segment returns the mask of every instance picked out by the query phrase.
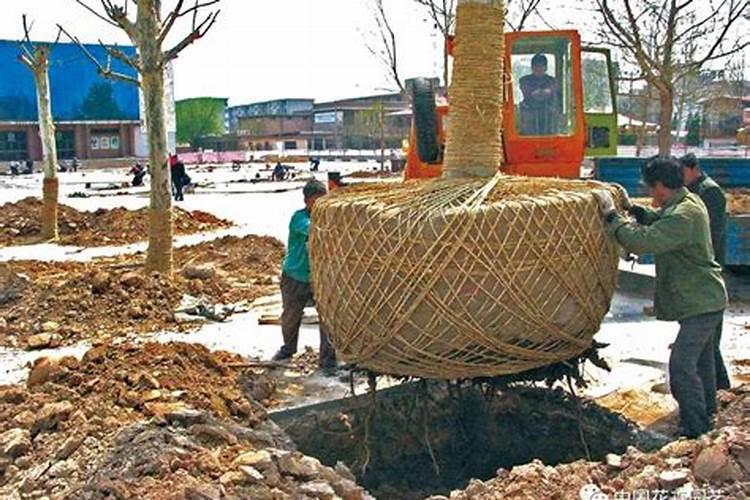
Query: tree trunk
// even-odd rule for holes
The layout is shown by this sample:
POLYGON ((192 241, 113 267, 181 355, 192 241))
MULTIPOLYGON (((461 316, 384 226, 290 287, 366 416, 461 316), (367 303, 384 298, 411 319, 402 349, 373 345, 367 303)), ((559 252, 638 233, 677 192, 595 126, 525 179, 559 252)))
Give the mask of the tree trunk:
POLYGON ((641 96, 641 102, 640 117, 641 125, 638 129, 636 136, 636 156, 640 158, 644 145, 646 133, 646 127, 645 125, 648 119, 651 94, 649 89, 648 93, 641 96))
POLYGON ((149 220, 149 241, 145 269, 171 275, 173 263, 172 240, 173 236, 171 182, 168 160, 165 108, 164 60, 158 39, 161 22, 159 14, 160 0, 140 0, 138 7, 138 47, 142 63, 141 82, 145 108, 151 182, 149 220))
POLYGON ((380 168, 381 172, 385 170, 384 166, 385 162, 385 109, 381 108, 379 111, 380 137, 380 168))
POLYGON ((673 92, 672 88, 659 88, 659 95, 660 106, 659 119, 659 127, 658 138, 659 156, 666 157, 671 156, 672 140, 672 126, 673 104, 673 92))
POLYGON ((504 72, 504 40, 503 31, 505 9, 503 0, 458 0, 456 32, 457 42, 454 49, 453 77, 450 89, 451 111, 448 117, 448 133, 443 174, 443 178, 468 177, 491 177, 497 172, 503 162, 502 119, 504 72))
POLYGON ((34 56, 36 65, 33 70, 37 93, 38 117, 43 155, 43 204, 41 218, 41 238, 54 240, 58 238, 58 188, 57 167, 57 157, 55 133, 55 128, 51 111, 48 70, 48 48, 36 48, 34 56))
POLYGON ((444 34, 443 49, 443 81, 446 92, 449 86, 449 80, 450 76, 449 71, 449 60, 448 45, 447 41, 449 33, 444 34))

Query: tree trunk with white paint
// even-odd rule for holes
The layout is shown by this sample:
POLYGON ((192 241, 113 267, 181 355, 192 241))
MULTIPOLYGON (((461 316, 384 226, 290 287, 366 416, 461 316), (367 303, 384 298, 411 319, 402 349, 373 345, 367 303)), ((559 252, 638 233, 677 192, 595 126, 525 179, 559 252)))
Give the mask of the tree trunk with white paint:
POLYGON ((53 240, 58 238, 58 194, 59 188, 57 175, 57 158, 55 128, 51 111, 49 78, 48 71, 49 47, 36 47, 34 54, 34 68, 32 68, 37 92, 38 119, 43 155, 43 205, 41 217, 41 238, 53 240))
POLYGON ((139 52, 142 66, 141 79, 141 86, 144 98, 151 182, 149 220, 149 240, 146 263, 146 269, 169 275, 172 273, 173 259, 173 241, 171 179, 168 161, 168 153, 165 108, 165 96, 164 59, 159 38, 161 26, 160 10, 161 2, 157 0, 140 0, 138 7, 137 32, 139 52))

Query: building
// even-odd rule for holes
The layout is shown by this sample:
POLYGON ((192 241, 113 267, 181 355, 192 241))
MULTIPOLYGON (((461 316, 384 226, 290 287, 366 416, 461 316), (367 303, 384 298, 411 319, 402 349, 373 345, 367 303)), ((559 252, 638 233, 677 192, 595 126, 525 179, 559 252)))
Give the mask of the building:
POLYGON ((410 115, 402 113, 410 107, 401 94, 385 94, 372 96, 318 103, 311 99, 283 99, 230 107, 225 112, 228 134, 220 140, 210 137, 201 141, 201 147, 218 150, 227 150, 233 146, 240 150, 281 151, 293 151, 360 149, 379 149, 382 139, 387 148, 399 148, 403 139, 407 137, 410 125, 410 115))
MULTIPOLYGON (((52 114, 56 129, 58 159, 76 158, 89 160, 147 156, 148 150, 142 118, 143 100, 137 86, 123 81, 105 79, 77 45, 70 43, 58 43, 51 49, 49 71, 52 114)), ((16 41, 0 40, 0 155, 0 161, 24 160, 28 158, 37 161, 42 159, 42 148, 39 134, 35 84, 31 71, 18 60, 19 48, 16 41)), ((175 129, 172 67, 166 70, 167 127, 170 150, 174 151, 175 129)), ((136 77, 136 71, 116 59, 111 61, 113 71, 136 77)), ((107 61, 106 50, 99 45, 85 45, 89 52, 103 63, 107 61)), ((119 50, 131 56, 136 54, 135 47, 117 46, 119 50)))
POLYGON ((315 150, 328 149, 379 149, 382 138, 387 148, 400 148, 403 139, 408 137, 411 124, 411 115, 403 112, 410 110, 410 104, 400 92, 319 103, 315 104, 313 143, 310 148, 315 150))
POLYGON ((701 101, 702 109, 702 137, 716 143, 722 141, 732 143, 736 140, 737 130, 746 125, 750 124, 750 112, 746 111, 750 108, 750 95, 741 97, 726 95, 712 97, 701 101), (744 119, 748 121, 743 123, 744 119))

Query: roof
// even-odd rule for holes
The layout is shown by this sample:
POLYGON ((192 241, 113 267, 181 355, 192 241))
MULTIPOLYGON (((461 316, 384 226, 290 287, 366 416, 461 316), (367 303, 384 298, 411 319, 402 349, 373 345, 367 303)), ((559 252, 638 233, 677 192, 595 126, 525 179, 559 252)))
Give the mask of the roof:
MULTIPOLYGON (((632 126, 633 127, 640 127, 644 126, 644 122, 640 120, 635 119, 622 114, 617 114, 617 123, 618 127, 632 126)), ((645 122, 645 127, 650 128, 658 128, 659 126, 658 124, 649 122, 645 122)))

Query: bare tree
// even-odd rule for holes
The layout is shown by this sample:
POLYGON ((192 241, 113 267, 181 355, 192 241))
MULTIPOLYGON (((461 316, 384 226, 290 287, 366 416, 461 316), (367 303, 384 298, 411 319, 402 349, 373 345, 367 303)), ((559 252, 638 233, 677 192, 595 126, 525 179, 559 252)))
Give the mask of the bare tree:
POLYGON ((658 143, 660 155, 670 155, 672 141, 672 124, 676 84, 688 75, 693 74, 709 62, 725 58, 746 48, 750 43, 746 30, 733 37, 732 27, 737 29, 750 4, 749 0, 710 0, 707 4, 690 0, 623 0, 613 7, 608 0, 596 0, 597 9, 604 22, 600 35, 609 44, 621 50, 626 60, 640 69, 641 77, 658 92, 660 102, 658 143))
POLYGON ((449 57, 447 41, 454 33, 455 27, 456 0, 413 0, 417 3, 425 7, 428 11, 431 20, 433 21, 435 29, 440 32, 445 42, 443 46, 443 83, 447 88, 450 76, 449 71, 449 57))
POLYGON ((514 31, 523 31, 527 24, 534 15, 541 16, 539 9, 542 0, 508 0, 508 14, 505 21, 509 28, 514 31))
POLYGON ((372 10, 377 30, 374 34, 375 42, 373 43, 366 39, 365 43, 367 48, 373 56, 377 58, 387 71, 389 79, 398 89, 400 93, 405 93, 405 88, 399 72, 397 38, 390 22, 384 6, 383 0, 371 0, 370 6, 372 10))
POLYGON ((22 15, 23 39, 18 42, 21 52, 17 58, 33 73, 36 89, 39 127, 43 154, 43 205, 41 217, 41 238, 55 240, 58 236, 58 223, 57 219, 59 182, 57 175, 57 154, 54 122, 51 111, 49 76, 49 58, 52 48, 59 40, 60 33, 53 44, 32 42, 30 37, 31 27, 27 22, 26 15, 22 15))
POLYGON ((136 10, 134 18, 130 17, 129 8, 130 0, 118 4, 113 0, 101 0, 102 11, 90 6, 86 0, 75 1, 102 21, 122 30, 137 49, 137 56, 129 56, 116 47, 102 45, 107 55, 107 62, 103 65, 76 37, 64 32, 76 43, 98 68, 99 72, 105 77, 127 81, 139 85, 144 96, 151 182, 149 220, 149 242, 145 268, 171 275, 173 262, 172 247, 172 207, 170 173, 168 162, 165 103, 165 72, 169 63, 191 44, 206 35, 215 23, 220 12, 216 9, 201 17, 204 8, 217 4, 221 0, 196 0, 192 6, 186 7, 184 0, 177 0, 174 8, 161 20, 162 0, 133 0, 136 10), (176 22, 189 15, 192 19, 190 31, 173 45, 166 47, 166 40, 176 22), (112 59, 118 60, 135 70, 141 78, 136 78, 112 71, 112 59))
MULTIPOLYGON (((412 0, 425 7, 437 31, 447 40, 453 35, 455 28, 456 0, 412 0)), ((522 31, 533 16, 538 16, 541 20, 540 6, 543 0, 508 0, 507 5, 508 12, 505 18, 505 23, 511 31, 522 31)), ((447 87, 449 83, 449 60, 448 45, 446 42, 443 49, 443 83, 447 87)))

